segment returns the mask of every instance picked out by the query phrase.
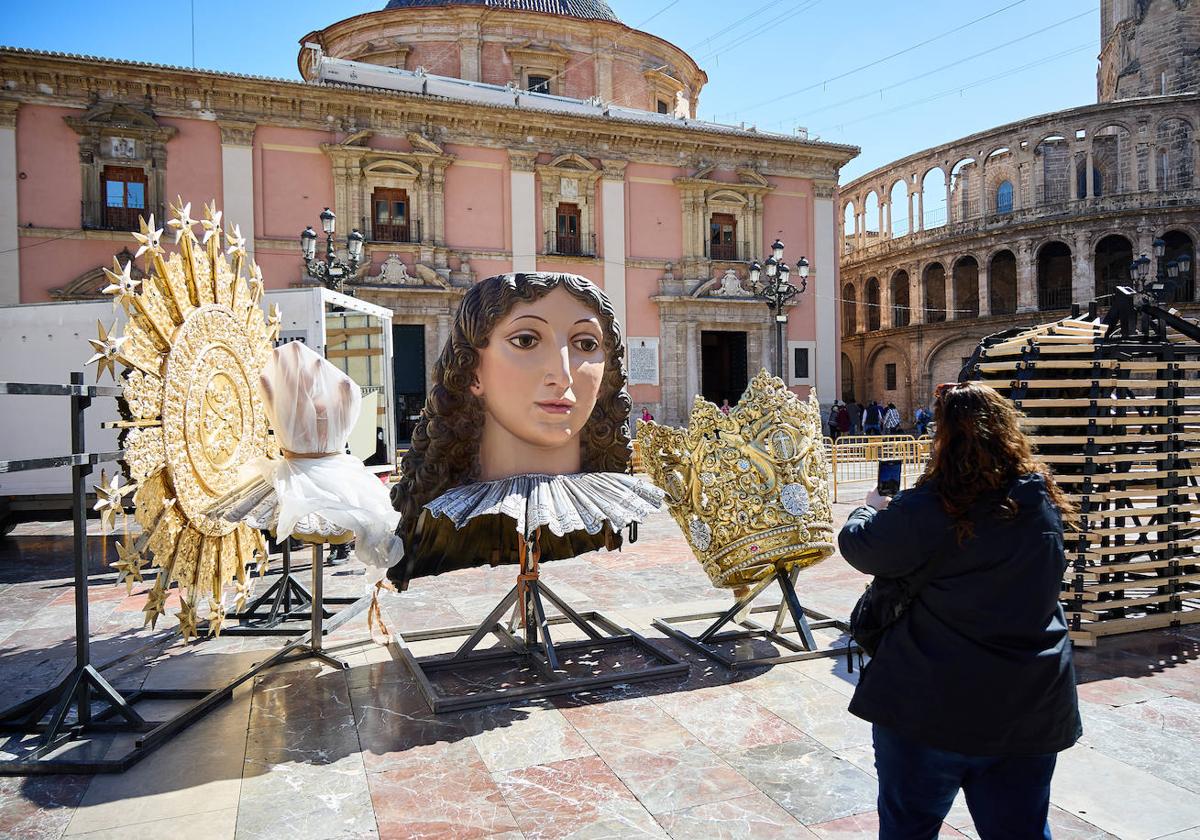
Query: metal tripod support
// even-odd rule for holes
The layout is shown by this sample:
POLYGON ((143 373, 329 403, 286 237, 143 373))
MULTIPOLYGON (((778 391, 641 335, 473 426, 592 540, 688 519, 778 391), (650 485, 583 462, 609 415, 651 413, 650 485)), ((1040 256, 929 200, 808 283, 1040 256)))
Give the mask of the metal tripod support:
MULTIPOLYGON (((521 562, 516 583, 480 624, 396 635, 393 642, 400 658, 414 676, 425 699, 434 713, 450 712, 521 700, 537 699, 625 683, 686 675, 688 664, 656 646, 629 628, 623 628, 596 611, 578 612, 540 580, 540 550, 537 532, 526 538, 517 537, 521 562), (488 666, 510 668, 514 665, 528 667, 536 679, 530 684, 505 685, 502 678, 494 689, 444 691, 435 681, 443 672, 452 678, 488 666), (592 655, 620 645, 632 646, 653 664, 639 668, 620 665, 601 675, 591 664, 575 665, 577 655, 592 655), (466 638, 453 654, 416 657, 410 647, 410 643, 461 637, 466 638), (555 642, 550 628, 570 624, 587 636, 583 640, 555 642), (500 645, 483 651, 477 649, 491 635, 500 645), (548 617, 544 601, 550 602, 562 615, 548 617), (507 623, 502 617, 512 610, 507 623)), ((478 680, 462 680, 475 686, 478 680)))
POLYGON ((320 576, 317 570, 323 562, 323 551, 318 553, 318 546, 314 543, 314 591, 310 592, 293 573, 290 539, 285 539, 281 546, 282 564, 280 577, 264 592, 239 612, 230 614, 227 618, 237 620, 240 624, 224 628, 223 633, 233 636, 290 636, 301 635, 306 631, 288 622, 311 621, 314 603, 321 603, 322 618, 329 619, 336 614, 325 605, 353 605, 361 599, 346 597, 321 598, 316 592, 320 576))
POLYGON ((848 622, 831 617, 802 606, 795 585, 800 570, 796 566, 785 572, 776 567, 768 577, 754 585, 749 593, 724 612, 708 612, 653 620, 653 626, 733 670, 847 654, 846 646, 820 648, 813 633, 814 629, 834 628, 844 633, 850 632, 848 622), (781 602, 776 605, 751 606, 773 583, 777 583, 781 592, 781 602), (784 651, 771 654, 756 654, 752 651, 755 640, 766 641, 784 651), (713 622, 697 636, 690 635, 678 625, 706 621, 713 622), (755 622, 753 615, 774 612, 773 624, 769 627, 755 622), (723 649, 731 644, 733 649, 730 653, 723 649), (738 629, 722 630, 729 625, 738 629), (785 627, 790 617, 791 627, 785 627))

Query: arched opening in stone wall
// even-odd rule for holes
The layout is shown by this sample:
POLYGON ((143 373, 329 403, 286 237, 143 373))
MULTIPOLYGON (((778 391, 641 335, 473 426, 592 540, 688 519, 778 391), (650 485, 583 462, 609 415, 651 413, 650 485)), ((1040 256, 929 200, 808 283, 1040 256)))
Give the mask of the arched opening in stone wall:
POLYGON ((1052 241, 1042 246, 1038 251, 1037 260, 1038 304, 1040 310, 1055 310, 1069 308, 1072 302, 1072 251, 1064 242, 1052 241))
POLYGON ((934 262, 924 268, 922 282, 925 294, 925 323, 933 323, 945 321, 947 316, 946 309, 946 279, 944 265, 934 262))
POLYGON ((953 269, 954 311, 951 316, 953 319, 979 317, 979 263, 973 256, 964 256, 955 262, 953 269))
POLYGON ((939 167, 934 167, 923 176, 921 184, 922 219, 923 229, 929 229, 944 226, 947 221, 945 187, 945 172, 939 167))
POLYGON ((895 237, 904 236, 911 232, 911 227, 908 209, 908 189, 906 180, 902 179, 895 182, 892 187, 889 198, 890 206, 891 236, 895 237))
POLYGON ((1014 206, 1014 188, 1012 182, 1005 178, 997 187, 994 199, 994 213, 1002 215, 1012 214, 1014 206))
POLYGON ((956 221, 961 221, 978 216, 978 192, 981 187, 978 183, 978 166, 975 158, 964 158, 955 164, 951 170, 951 191, 954 204, 954 217, 956 221))
POLYGON ((1094 292, 1097 300, 1114 293, 1116 285, 1130 285, 1130 265, 1133 260, 1133 246, 1128 238, 1116 234, 1103 237, 1097 244, 1095 250, 1095 269, 1094 292))
POLYGON ((985 171, 986 181, 981 185, 985 192, 983 198, 985 214, 1005 215, 1012 213, 1015 208, 1015 194, 1014 183, 1017 176, 1012 151, 1007 147, 1001 147, 992 151, 985 160, 985 171))
POLYGON ((1104 194, 1114 194, 1132 191, 1129 174, 1133 159, 1133 149, 1130 132, 1121 125, 1110 125, 1102 128, 1093 134, 1093 167, 1097 172, 1104 194))
POLYGON ((1177 279, 1174 300, 1178 302, 1195 300, 1195 287, 1194 278, 1196 273, 1194 244, 1191 236, 1182 231, 1172 230, 1163 234, 1162 238, 1166 245, 1164 256, 1165 263, 1176 260, 1181 256, 1186 255, 1192 263, 1188 273, 1180 272, 1177 279))
POLYGON ((845 402, 849 403, 855 401, 855 386, 853 365, 848 355, 844 353, 841 356, 841 399, 845 402))
POLYGON ((856 291, 852 284, 848 283, 843 286, 842 297, 843 335, 848 336, 857 334, 858 330, 857 319, 857 308, 856 291))
POLYGON ((854 203, 851 201, 846 204, 844 212, 843 239, 847 251, 851 250, 853 241, 856 234, 856 216, 854 203))
POLYGON ((1015 255, 1008 249, 997 252, 991 259, 989 269, 989 293, 990 311, 992 315, 1004 315, 1016 313, 1017 304, 1017 265, 1015 255))
POLYGON ((875 331, 881 329, 880 285, 877 277, 869 277, 866 283, 865 292, 865 300, 867 311, 867 331, 875 331))
POLYGON ((909 276, 906 271, 901 270, 894 273, 890 281, 890 294, 892 305, 892 327, 908 327, 911 321, 910 308, 909 276))
POLYGON ((877 193, 872 190, 866 198, 864 206, 865 211, 864 228, 869 244, 874 241, 878 241, 882 229, 880 221, 880 205, 877 193))
POLYGON ((1070 199, 1073 168, 1071 164, 1069 143, 1063 136, 1053 136, 1043 139, 1034 149, 1036 175, 1040 175, 1041 186, 1040 203, 1045 204, 1057 204, 1065 202, 1070 199))
POLYGON ((1193 133, 1191 124, 1185 119, 1172 117, 1162 120, 1156 128, 1158 175, 1158 191, 1169 192, 1190 189, 1192 185, 1194 161, 1193 156, 1193 133))

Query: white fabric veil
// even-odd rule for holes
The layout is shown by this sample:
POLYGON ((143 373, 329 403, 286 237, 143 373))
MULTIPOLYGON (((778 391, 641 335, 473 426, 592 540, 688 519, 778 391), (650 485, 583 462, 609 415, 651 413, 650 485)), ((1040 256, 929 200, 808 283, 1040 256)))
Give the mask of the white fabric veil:
POLYGON ((344 453, 346 441, 361 409, 361 392, 353 380, 301 342, 291 342, 275 349, 259 380, 259 392, 284 458, 278 459, 259 458, 253 465, 273 487, 278 498, 277 539, 286 539, 304 516, 315 515, 356 534, 356 555, 368 566, 369 584, 381 581, 387 569, 403 558, 403 542, 394 534, 400 518, 381 479, 367 470, 359 459, 344 453))

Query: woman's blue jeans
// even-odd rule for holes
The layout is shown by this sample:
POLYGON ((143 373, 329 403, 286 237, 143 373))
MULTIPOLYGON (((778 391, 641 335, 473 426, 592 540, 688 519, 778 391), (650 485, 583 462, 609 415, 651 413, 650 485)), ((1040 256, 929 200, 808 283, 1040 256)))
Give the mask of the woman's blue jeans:
POLYGON ((980 840, 1051 840, 1047 819, 1051 782, 1057 754, 1011 757, 972 756, 928 747, 903 737, 889 728, 873 725, 873 739, 879 787, 878 806, 880 825, 879 840, 928 840, 935 837, 959 790, 963 791, 980 840))

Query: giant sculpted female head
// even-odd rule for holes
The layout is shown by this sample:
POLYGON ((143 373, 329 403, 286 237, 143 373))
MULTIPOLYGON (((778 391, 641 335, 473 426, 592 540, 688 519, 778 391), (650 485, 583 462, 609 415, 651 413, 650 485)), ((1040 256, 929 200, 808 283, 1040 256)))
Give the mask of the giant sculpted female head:
POLYGON ((402 466, 402 476, 394 497, 402 516, 400 531, 409 545, 423 506, 446 491, 463 484, 504 478, 527 473, 626 472, 631 453, 628 420, 631 404, 625 388, 624 345, 611 303, 603 292, 586 278, 565 274, 509 274, 486 279, 467 291, 433 373, 434 383, 402 466))

